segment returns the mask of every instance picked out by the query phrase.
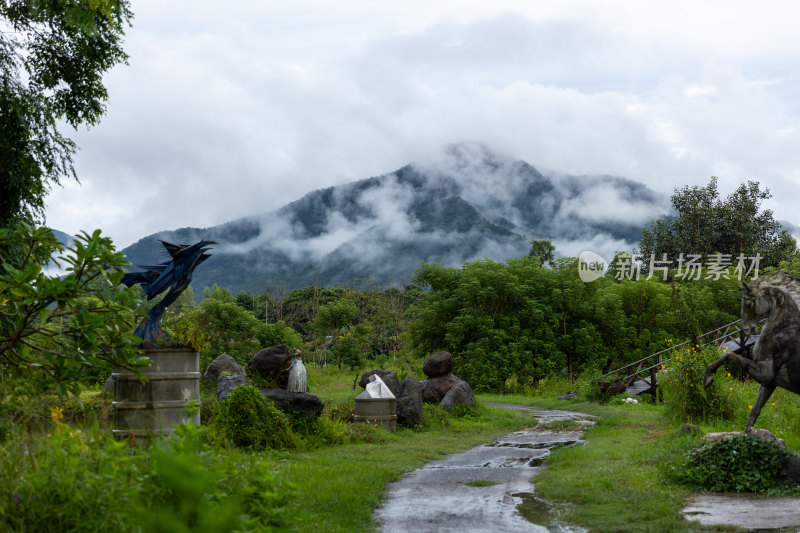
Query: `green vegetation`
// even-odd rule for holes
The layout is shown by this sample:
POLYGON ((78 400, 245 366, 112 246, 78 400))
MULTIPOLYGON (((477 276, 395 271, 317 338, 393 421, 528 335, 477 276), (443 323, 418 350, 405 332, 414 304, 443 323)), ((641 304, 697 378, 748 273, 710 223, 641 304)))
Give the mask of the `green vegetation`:
POLYGON ((226 401, 219 404, 218 411, 214 417, 214 423, 222 435, 237 447, 258 449, 263 448, 283 449, 293 447, 293 441, 289 419, 285 414, 277 409, 273 403, 252 386, 239 386, 233 390, 226 401))
POLYGON ((275 473, 273 463, 257 455, 228 450, 223 454, 214 453, 204 443, 207 439, 207 430, 191 426, 181 427, 177 435, 150 448, 131 450, 126 443, 114 441, 107 431, 91 426, 75 429, 61 422, 59 411, 53 413, 54 426, 49 434, 26 438, 22 435, 14 435, 4 443, 0 457, 0 529, 8 531, 178 531, 259 531, 279 529, 284 525, 284 515, 295 493, 275 473))
POLYGON ((629 406, 608 406, 584 405, 581 410, 598 416, 596 425, 585 432, 586 445, 563 448, 553 451, 546 462, 547 468, 535 477, 537 494, 548 501, 570 504, 562 518, 568 522, 588 527, 595 531, 689 531, 689 523, 679 514, 689 490, 679 486, 662 483, 658 465, 688 450, 692 446, 691 437, 668 437, 673 430, 672 423, 662 415, 659 408, 645 405, 629 406))
POLYGON ((736 190, 723 200, 719 196, 716 177, 712 177, 706 187, 688 186, 675 190, 670 200, 677 216, 658 220, 642 231, 641 252, 647 257, 654 253, 657 259, 664 254, 671 258, 678 258, 680 254, 700 254, 704 259, 715 253, 730 254, 734 261, 741 254, 748 257, 758 254, 762 257, 762 268, 766 266, 775 267, 782 261, 791 260, 796 251, 796 244, 787 230, 782 230, 780 222, 774 219, 772 210, 761 210, 761 202, 771 197, 769 189, 762 190, 758 182, 750 181, 741 184, 736 190))
MULTIPOLYGON (((21 530, 23 525, 37 531, 61 531, 79 529, 135 531, 140 527, 150 531, 300 531, 315 527, 327 531, 366 531, 372 527, 372 514, 386 483, 430 460, 477 445, 523 426, 530 418, 508 410, 481 407, 471 416, 455 418, 431 405, 426 412, 435 411, 425 425, 391 434, 363 423, 350 424, 326 418, 290 420, 294 451, 282 451, 285 442, 269 448, 239 448, 229 445, 228 426, 217 419, 209 426, 182 426, 177 434, 152 446, 141 443, 132 451, 126 442, 117 442, 95 424, 74 427, 63 423, 60 409, 52 410, 53 424, 43 433, 27 434, 20 428, 5 441, 0 463, 0 529, 21 530)), ((232 395, 248 405, 256 403, 247 387, 237 388, 232 395)), ((347 375, 327 373, 327 383, 347 381, 347 375)), ((319 393, 328 398, 342 394, 334 387, 327 387, 319 393)))
POLYGON ((749 434, 737 437, 727 438, 701 447, 685 455, 682 461, 678 461, 670 465, 668 472, 669 477, 679 483, 702 490, 716 492, 760 492, 774 494, 797 493, 800 487, 787 486, 780 476, 784 462, 793 453, 749 434))
POLYGON ((0 295, 0 389, 18 388, 29 392, 40 392, 54 386, 58 393, 78 392, 88 378, 98 378, 98 368, 107 368, 109 364, 137 367, 147 363, 135 347, 139 339, 132 334, 134 316, 131 309, 139 301, 135 291, 120 285, 127 263, 108 238, 102 237, 99 230, 91 235, 83 234, 76 237, 74 248, 59 260, 68 269, 64 277, 50 276, 43 271, 42 258, 53 258, 64 250, 49 230, 20 222, 12 229, 0 228, 0 295), (11 256, 3 255, 13 249, 11 256))
POLYGON ((0 35, 0 177, 0 226, 7 227, 18 221, 32 221, 43 216, 44 199, 52 184, 59 184, 63 178, 74 177, 73 158, 76 148, 74 143, 60 132, 60 122, 64 121, 74 128, 95 125, 103 115, 108 94, 102 82, 102 75, 114 66, 128 59, 121 46, 125 27, 132 17, 127 0, 116 0, 97 2, 91 0, 34 2, 15 0, 0 1, 0 21, 4 28, 0 35))
POLYGON ((499 483, 494 481, 488 480, 473 480, 465 483, 466 485, 474 487, 481 487, 497 485, 499 483))
POLYGON ((701 349, 696 346, 682 351, 668 364, 669 370, 660 380, 660 385, 663 396, 666 413, 677 420, 707 420, 715 418, 732 419, 735 407, 732 396, 723 392, 730 391, 733 384, 729 373, 720 373, 710 387, 705 387, 703 381, 706 365, 721 357, 717 347, 711 346, 701 349))
MULTIPOLYGON (((391 434, 365 423, 352 423, 353 380, 367 367, 394 369, 400 378, 421 374, 422 361, 430 352, 445 349, 455 356, 455 372, 479 391, 513 394, 482 398, 576 408, 598 415, 597 424, 586 432, 587 445, 554 450, 536 483, 538 493, 558 505, 560 518, 601 531, 689 530, 679 512, 689 488, 773 491, 775 467, 785 456, 747 438, 686 455, 699 437, 677 431, 681 423, 693 421, 708 429, 743 425, 755 387, 727 374, 712 389, 701 389, 699 379, 711 351, 688 352, 672 362, 663 381, 664 406, 624 405, 615 397, 604 405, 555 402, 555 394, 571 389, 589 397, 596 375, 736 319, 740 299, 731 267, 721 279, 602 279, 590 284, 579 280, 575 258, 557 259, 552 242, 532 239, 530 254, 501 263, 481 259, 456 268, 423 264, 409 286, 385 290, 308 287, 290 292, 280 285, 265 288, 264 294, 230 294, 224 287, 207 287, 199 304, 188 290, 164 317, 164 329, 201 352, 202 368, 224 351, 244 365, 260 348, 281 343, 305 351, 310 389, 327 403, 322 419, 286 416, 253 387, 239 387, 224 404, 217 404, 210 386, 203 386, 202 426, 182 425, 173 436, 149 442, 116 442, 106 429, 110 398, 98 392, 111 367, 143 365, 132 331, 136 318, 157 302, 142 303, 135 290, 118 286, 127 264, 101 232, 81 235, 60 264, 68 269, 64 278, 43 273, 64 250, 49 230, 37 227, 48 188, 73 174, 74 143, 60 133, 59 123, 94 125, 104 113, 103 73, 127 59, 120 42, 132 15, 125 0, 28 2, 0 1, 0 22, 15 31, 0 33, 0 260, 0 529, 47 531, 367 531, 386 484, 430 460, 480 444, 533 422, 524 414, 481 406, 448 412, 426 403, 421 424, 391 434), (752 464, 730 460, 747 453, 752 464)), ((794 242, 759 204, 770 195, 751 181, 720 202, 714 178, 708 186, 677 189, 672 199, 677 215, 644 229, 640 245, 644 253, 761 254, 765 264, 800 273, 794 242)), ((779 390, 758 421, 796 449, 800 444, 795 418, 800 397, 779 390)), ((447 227, 466 228, 474 213, 453 199, 447 227)), ((550 510, 535 496, 523 493, 525 516, 544 517, 550 510)), ((551 422, 545 429, 574 430, 575 422, 551 422)), ((301 222, 310 227, 321 222, 312 216, 301 222)), ((469 486, 489 486, 491 481, 476 480, 469 486)), ((503 235, 509 231, 493 224, 491 230, 503 235)))
MULTIPOLYGON (((721 376, 724 383, 716 393, 722 402, 732 408, 712 414, 690 406, 682 413, 667 403, 654 405, 641 398, 638 405, 625 405, 618 396, 605 404, 589 403, 582 399, 557 401, 555 391, 565 391, 571 386, 566 379, 547 381, 547 390, 528 395, 480 394, 480 400, 580 411, 595 416, 596 424, 584 431, 585 444, 554 450, 545 460, 546 468, 535 477, 536 494, 558 509, 558 519, 601 532, 728 530, 732 528, 702 528, 685 520, 680 512, 690 491, 754 491, 769 494, 796 494, 797 486, 788 487, 775 478, 776 468, 788 452, 749 438, 730 439, 722 445, 710 445, 693 454, 688 453, 699 446, 702 434, 743 428, 759 384, 721 376), (696 422, 699 431, 681 430, 688 422, 696 422)), ((800 429, 793 421, 800 406, 800 396, 779 388, 759 419, 758 426, 785 440, 790 451, 800 449, 800 429)), ((691 374, 681 386, 690 389, 691 374)))

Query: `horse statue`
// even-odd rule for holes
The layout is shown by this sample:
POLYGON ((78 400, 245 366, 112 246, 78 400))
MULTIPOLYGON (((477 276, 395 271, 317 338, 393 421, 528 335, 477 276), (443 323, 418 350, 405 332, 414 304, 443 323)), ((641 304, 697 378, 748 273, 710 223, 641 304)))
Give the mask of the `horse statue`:
POLYGON ((712 385, 714 372, 727 361, 731 361, 749 372, 750 376, 761 384, 745 428, 745 433, 750 433, 763 407, 778 386, 800 395, 800 308, 798 304, 800 296, 800 280, 780 270, 752 281, 749 285, 740 285, 741 297, 741 329, 745 336, 756 335, 759 318, 768 315, 766 323, 752 351, 752 360, 733 353, 727 353, 707 366, 704 378, 704 387, 712 385))

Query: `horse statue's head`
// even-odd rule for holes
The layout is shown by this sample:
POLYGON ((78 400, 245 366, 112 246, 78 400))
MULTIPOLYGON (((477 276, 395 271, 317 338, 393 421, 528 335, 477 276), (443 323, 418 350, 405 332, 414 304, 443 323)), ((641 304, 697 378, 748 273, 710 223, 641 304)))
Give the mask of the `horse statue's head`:
POLYGON ((752 289, 746 284, 741 284, 740 289, 742 298, 741 303, 741 309, 742 331, 747 335, 753 335, 757 334, 758 326, 758 322, 761 317, 769 313, 770 309, 770 302, 765 296, 763 288, 752 289))

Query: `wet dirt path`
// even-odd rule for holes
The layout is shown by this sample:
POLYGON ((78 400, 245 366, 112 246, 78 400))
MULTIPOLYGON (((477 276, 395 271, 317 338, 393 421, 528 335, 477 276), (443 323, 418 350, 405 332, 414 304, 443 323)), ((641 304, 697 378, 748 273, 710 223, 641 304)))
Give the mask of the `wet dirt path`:
POLYGON ((581 528, 558 522, 552 515, 550 505, 534 496, 534 485, 530 480, 543 468, 542 463, 552 449, 581 442, 580 426, 591 425, 590 415, 566 411, 544 410, 514 405, 487 403, 488 406, 512 409, 529 414, 541 425, 554 421, 571 420, 578 424, 578 429, 570 431, 554 431, 535 429, 516 432, 499 438, 492 442, 427 464, 423 467, 407 474, 400 480, 389 484, 383 505, 374 512, 382 533, 407 532, 483 532, 487 531, 530 532, 581 532, 581 528))

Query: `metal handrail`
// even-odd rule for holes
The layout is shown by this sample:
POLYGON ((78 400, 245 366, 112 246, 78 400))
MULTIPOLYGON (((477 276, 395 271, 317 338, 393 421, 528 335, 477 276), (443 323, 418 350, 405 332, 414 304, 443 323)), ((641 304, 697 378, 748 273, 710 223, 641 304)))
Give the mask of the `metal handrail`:
MULTIPOLYGON (((681 343, 652 354, 634 362, 602 375, 595 380, 598 381, 605 377, 613 375, 619 375, 622 370, 632 367, 647 360, 667 352, 675 350, 682 346, 690 343, 690 341, 685 341, 681 343)), ((625 380, 653 369, 661 366, 668 362, 673 360, 676 356, 674 356, 643 369, 640 369, 633 373, 628 375, 623 378, 618 377, 615 379, 625 380)), ((724 339, 730 339, 742 331, 740 326, 734 331, 723 335, 712 340, 700 343, 704 346, 711 344, 724 339)), ((709 335, 730 327, 741 322, 741 319, 735 321, 705 333, 699 336, 698 340, 709 335)), ((765 318, 759 321, 759 325, 763 325, 767 319, 765 318)))

